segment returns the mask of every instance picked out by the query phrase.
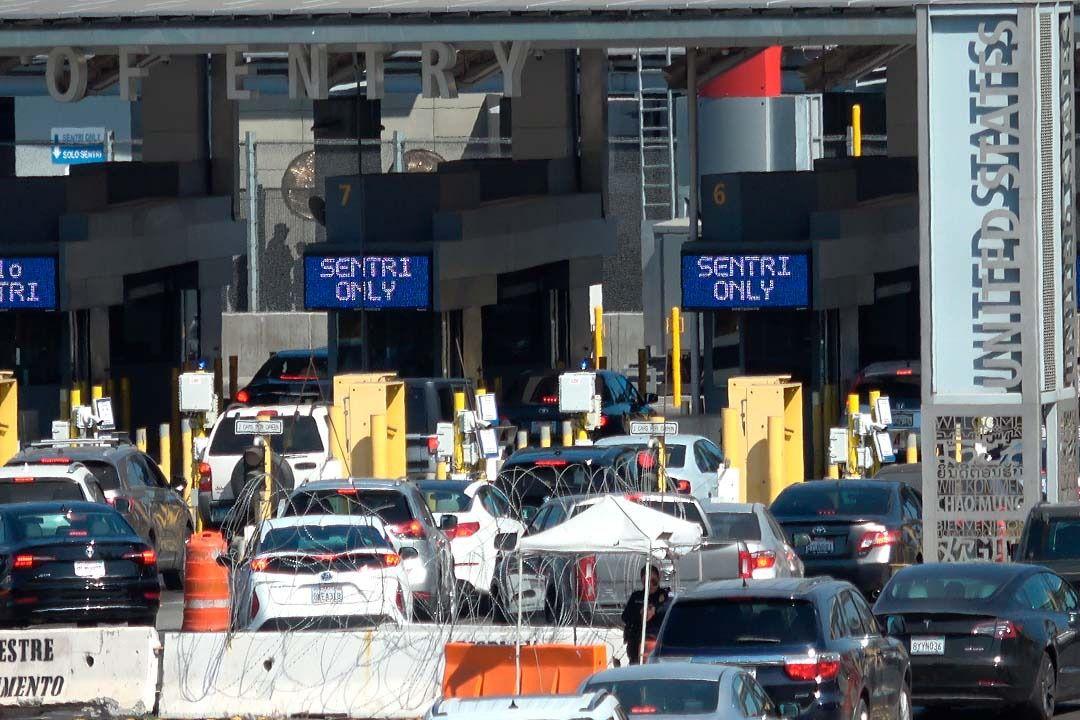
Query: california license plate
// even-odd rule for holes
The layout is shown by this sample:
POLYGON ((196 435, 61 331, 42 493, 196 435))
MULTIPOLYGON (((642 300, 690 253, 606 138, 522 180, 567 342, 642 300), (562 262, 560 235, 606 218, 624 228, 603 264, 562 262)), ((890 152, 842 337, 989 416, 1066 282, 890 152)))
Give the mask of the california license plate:
POLYGON ((945 642, 944 637, 912 637, 910 643, 910 651, 912 655, 944 655, 945 649, 945 642))
POLYGON ((95 579, 102 578, 105 574, 105 565, 104 561, 78 561, 74 563, 74 572, 77 577, 95 579))
POLYGON ((831 539, 826 539, 814 538, 806 546, 806 552, 810 554, 823 554, 832 553, 834 550, 834 541, 831 539))
POLYGON ((325 604, 339 604, 343 602, 343 589, 341 586, 327 585, 322 585, 311 588, 311 602, 316 605, 325 604))

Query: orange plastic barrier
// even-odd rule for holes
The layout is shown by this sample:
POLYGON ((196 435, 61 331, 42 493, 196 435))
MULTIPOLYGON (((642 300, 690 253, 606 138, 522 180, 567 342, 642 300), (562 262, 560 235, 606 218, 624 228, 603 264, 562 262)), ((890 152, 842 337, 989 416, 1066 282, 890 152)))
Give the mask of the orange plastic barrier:
MULTIPOLYGON (((511 645, 488 645, 465 643, 447 643, 445 647, 445 666, 442 687, 444 697, 479 697, 515 694, 515 648, 511 645)), ((565 644, 522 645, 521 652, 521 694, 575 694, 586 677, 608 667, 606 645, 581 646, 565 644)))
POLYGON ((217 563, 217 558, 227 552, 227 545, 222 534, 215 531, 206 531, 189 536, 187 543, 185 573, 184 610, 182 630, 188 632, 228 631, 230 622, 230 590, 228 569, 217 563))

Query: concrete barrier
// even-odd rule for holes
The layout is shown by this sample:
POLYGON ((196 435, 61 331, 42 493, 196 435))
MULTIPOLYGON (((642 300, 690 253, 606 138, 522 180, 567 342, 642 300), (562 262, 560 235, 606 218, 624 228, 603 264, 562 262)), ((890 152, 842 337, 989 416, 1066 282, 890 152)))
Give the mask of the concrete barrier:
MULTIPOLYGON (((267 633, 169 633, 163 634, 162 680, 158 711, 161 718, 212 718, 261 715, 340 714, 353 717, 395 719, 420 717, 439 695, 443 675, 444 647, 448 641, 514 644, 516 628, 461 625, 446 627, 416 625, 399 628, 381 628, 369 631, 267 633)), ((620 630, 585 628, 538 628, 522 627, 521 640, 527 643, 571 643, 585 645, 607 644, 609 658, 626 659, 620 630)))
POLYGON ((104 708, 112 715, 141 715, 153 712, 160 666, 155 652, 160 648, 158 633, 152 628, 114 627, 85 629, 51 628, 12 631, 0 630, 0 706, 60 705, 104 708))

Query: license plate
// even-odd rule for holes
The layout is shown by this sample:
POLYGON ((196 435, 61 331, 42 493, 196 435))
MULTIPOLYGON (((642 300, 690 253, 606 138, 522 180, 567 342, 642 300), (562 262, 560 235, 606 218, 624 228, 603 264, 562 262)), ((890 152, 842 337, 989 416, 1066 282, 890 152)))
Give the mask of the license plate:
POLYGON ((944 637, 912 637, 910 643, 910 651, 912 655, 943 655, 945 651, 945 642, 944 637))
POLYGON ((104 561, 78 561, 74 563, 74 571, 77 577, 95 579, 102 578, 105 574, 105 565, 104 561))
POLYGON ((831 539, 819 539, 815 538, 806 545, 806 552, 812 554, 821 554, 832 553, 834 550, 834 541, 831 539))
POLYGON ((893 418, 893 426, 900 428, 909 428, 913 426, 913 416, 909 415, 899 415, 894 413, 893 418))
POLYGON ((343 602, 343 588, 340 586, 333 586, 325 585, 311 588, 311 600, 312 604, 339 604, 343 602))

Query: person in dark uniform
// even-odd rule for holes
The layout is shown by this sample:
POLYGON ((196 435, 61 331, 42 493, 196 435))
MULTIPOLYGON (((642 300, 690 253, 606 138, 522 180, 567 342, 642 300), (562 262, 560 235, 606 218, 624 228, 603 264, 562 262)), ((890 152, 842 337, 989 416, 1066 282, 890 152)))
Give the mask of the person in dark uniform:
POLYGON ((670 588, 660 587, 660 573, 655 565, 647 565, 641 569, 642 589, 636 591, 631 594, 622 614, 624 626, 624 640, 627 646, 627 654, 631 665, 640 664, 640 650, 643 614, 645 575, 647 568, 650 572, 648 605, 643 617, 647 618, 645 630, 647 639, 656 639, 671 593, 670 588))

